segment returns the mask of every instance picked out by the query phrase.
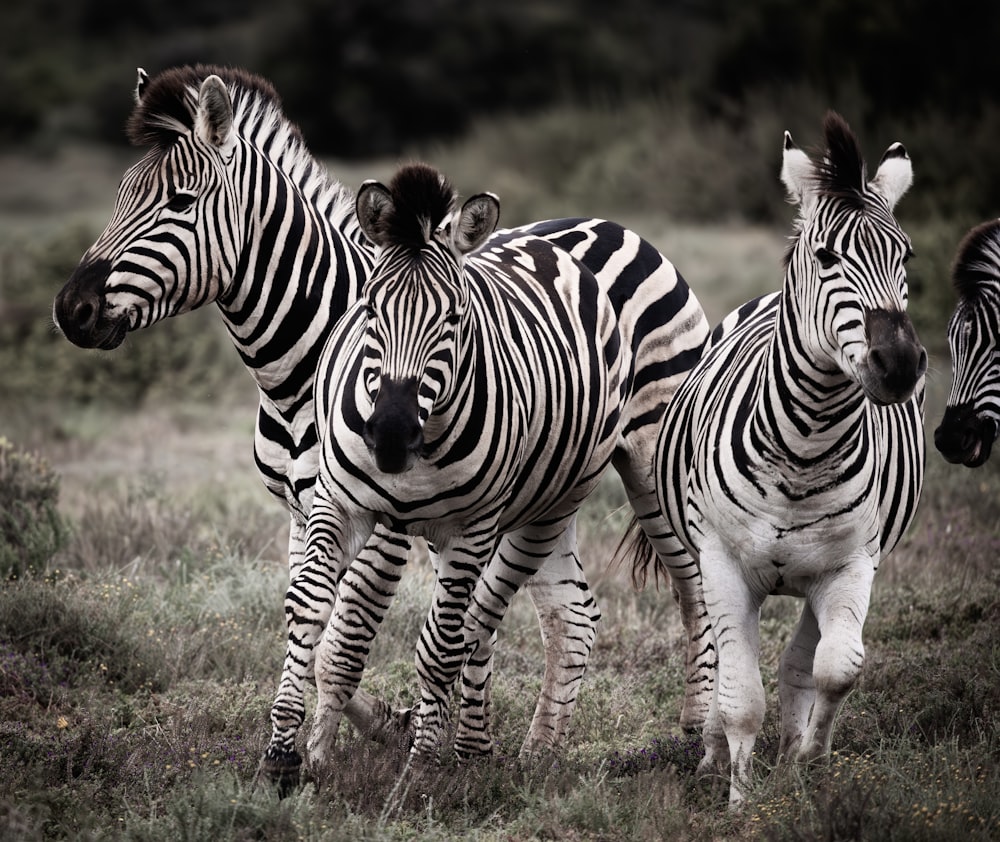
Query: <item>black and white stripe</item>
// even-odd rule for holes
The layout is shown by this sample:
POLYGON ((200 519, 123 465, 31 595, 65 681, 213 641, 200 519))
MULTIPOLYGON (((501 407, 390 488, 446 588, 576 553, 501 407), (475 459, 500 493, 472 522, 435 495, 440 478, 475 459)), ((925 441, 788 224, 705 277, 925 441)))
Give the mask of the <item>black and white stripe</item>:
POLYGON ((947 332, 953 371, 953 378, 942 420, 935 432, 935 446, 948 461, 974 467, 984 464, 989 458, 1000 428, 1000 220, 991 220, 978 225, 968 232, 959 246, 952 274, 959 300, 949 321, 947 332))
MULTIPOLYGON (((420 757, 434 756, 440 745, 452 688, 463 665, 463 703, 455 749, 462 757, 489 750, 488 711, 490 667, 496 630, 515 592, 542 567, 539 587, 562 619, 539 610, 545 630, 566 637, 547 659, 545 681, 526 750, 553 745, 564 734, 595 633, 597 609, 582 574, 574 536, 577 508, 596 485, 613 452, 624 444, 620 413, 630 386, 629 349, 623 344, 615 310, 591 271, 564 251, 530 234, 507 232, 470 256, 495 225, 499 205, 488 193, 472 197, 454 214, 451 186, 432 168, 417 164, 400 170, 389 188, 369 182, 358 195, 361 224, 381 249, 363 299, 337 326, 321 365, 318 388, 323 448, 305 563, 289 590, 291 617, 286 675, 310 658, 308 646, 315 646, 315 671, 319 698, 307 752, 314 767, 324 768, 343 708, 359 683, 369 648, 400 578, 399 568, 352 558, 377 522, 429 538, 439 554, 434 602, 416 653, 421 692, 413 751, 420 757), (309 618, 297 623, 297 606, 330 601, 339 584, 337 599, 321 640, 309 618), (545 576, 552 558, 564 560, 568 578, 545 576), (576 626, 568 637, 558 629, 561 624, 576 626)), ((290 691, 302 682, 283 677, 282 687, 290 691)))
POLYGON ((750 303, 734 314, 666 409, 656 456, 658 493, 670 526, 699 566, 718 659, 713 702, 704 730, 706 751, 700 772, 731 767, 730 802, 741 801, 749 780, 754 740, 764 718, 764 693, 759 670, 759 608, 768 594, 788 594, 806 598, 801 620, 780 664, 781 755, 810 760, 829 752, 836 712, 859 674, 864 656, 861 634, 874 573, 912 519, 921 491, 924 459, 922 409, 926 355, 907 316, 905 263, 912 251, 891 210, 913 180, 910 160, 899 143, 889 147, 873 180, 867 182, 857 140, 839 115, 829 114, 824 125, 828 154, 814 163, 786 137, 782 178, 801 213, 786 261, 783 291, 750 303))
MULTIPOLYGON (((297 129, 283 116, 277 94, 266 80, 235 69, 199 66, 172 69, 151 79, 141 70, 128 132, 133 143, 152 148, 122 179, 112 219, 54 302, 55 321, 70 340, 83 347, 115 348, 133 331, 215 301, 237 349, 259 389, 260 400, 255 437, 255 459, 265 483, 290 509, 289 572, 301 565, 306 514, 310 510, 318 457, 313 388, 318 358, 335 320, 355 301, 372 265, 373 251, 356 224, 353 195, 311 157, 297 129)), ((630 354, 629 396, 622 408, 624 442, 614 457, 636 509, 650 525, 658 522, 651 467, 658 414, 701 351, 708 332, 700 306, 672 265, 637 234, 600 219, 551 220, 494 235, 494 243, 529 234, 552 242, 591 270, 618 313, 620 333, 630 354)), ((573 637, 573 620, 559 603, 562 595, 545 581, 562 582, 577 562, 574 542, 558 550, 530 587, 550 649, 573 637)), ((395 719, 387 707, 358 691, 347 708, 353 722, 365 730, 390 728, 395 719)), ((387 564, 404 561, 409 540, 380 525, 361 557, 387 564)), ((467 683, 469 715, 483 719, 488 683, 481 691, 467 683)), ((694 630, 704 619, 696 598, 681 598, 687 628, 694 630)), ((693 691, 682 718, 696 723, 705 709, 704 698, 693 691)), ((322 624, 331 609, 328 604, 308 607, 322 624)), ((690 650, 697 655, 700 633, 689 631, 690 650)), ((275 733, 284 732, 285 721, 277 704, 275 733)), ((309 681, 312 664, 302 664, 301 677, 309 681)), ((691 656, 691 672, 706 666, 691 656)))

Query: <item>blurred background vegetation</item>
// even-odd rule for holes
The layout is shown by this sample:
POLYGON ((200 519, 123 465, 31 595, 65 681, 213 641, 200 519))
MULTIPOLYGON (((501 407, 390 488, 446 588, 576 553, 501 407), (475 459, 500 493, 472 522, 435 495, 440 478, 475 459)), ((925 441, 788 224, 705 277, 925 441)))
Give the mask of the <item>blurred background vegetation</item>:
MULTIPOLYGON (((461 779, 448 764, 428 800, 388 816, 396 760, 348 740, 339 788, 277 802, 251 787, 284 646, 280 602, 287 582, 285 517, 258 480, 251 454, 256 393, 212 307, 140 332, 113 353, 75 349, 51 325, 52 299, 110 217, 116 182, 141 153, 124 145, 137 65, 152 73, 190 61, 238 65, 271 79, 313 150, 346 185, 389 175, 399 161, 422 157, 445 171, 464 194, 488 188, 501 195, 503 226, 558 215, 604 215, 634 227, 676 262, 714 320, 745 299, 781 284, 781 258, 793 216, 778 180, 783 129, 808 148, 818 143, 824 110, 835 107, 854 125, 872 169, 890 142, 903 141, 914 160, 916 183, 896 211, 918 254, 908 266, 912 313, 931 355, 926 426, 936 426, 951 377, 944 328, 954 301, 947 275, 955 248, 970 225, 1000 214, 1000 4, 971 0, 812 0, 616 0, 395 0, 239 0, 6 0, 0 12, 0 769, 0 837, 23 839, 528 839, 797 839, 870 838, 997 839, 998 797, 1000 458, 971 473, 930 453, 919 517, 876 581, 865 679, 840 716, 835 763, 803 788, 797 768, 774 774, 742 817, 729 817, 690 781, 689 741, 664 741, 682 692, 676 616, 665 593, 636 592, 607 564, 627 519, 618 481, 606 481, 581 512, 581 544, 605 616, 565 760, 554 773, 525 782, 502 761, 529 721, 541 655, 531 607, 522 599, 504 625, 494 694, 500 760, 461 779)), ((428 563, 414 564, 373 652, 368 687, 398 705, 413 699, 412 647, 434 582, 428 563)), ((779 599, 764 606, 764 677, 772 696, 778 652, 794 621, 792 605, 779 599)), ((773 700, 757 761, 770 768, 778 744, 773 700)))
MULTIPOLYGON (((83 405, 99 398, 134 405, 159 388, 196 398, 236 384, 252 392, 213 314, 200 313, 130 340, 127 351, 110 355, 71 348, 51 328, 51 299, 108 218, 115 181, 139 153, 124 144, 137 65, 153 73, 183 62, 241 65, 272 80, 313 151, 350 187, 409 158, 423 157, 445 170, 464 193, 489 188, 502 196, 504 226, 555 215, 604 215, 631 224, 673 258, 716 319, 728 307, 781 282, 777 255, 792 218, 779 182, 781 134, 787 127, 804 147, 818 143, 820 120, 827 107, 843 112, 860 136, 872 170, 889 142, 902 140, 915 161, 916 184, 897 211, 918 252, 909 272, 913 315, 940 372, 947 373, 944 325, 954 300, 947 277, 956 245, 970 225, 1000 213, 1000 103, 994 83, 1000 74, 1000 4, 903 0, 874 4, 853 0, 739 2, 735 0, 621 0, 611 5, 593 0, 405 0, 387 5, 354 0, 292 0, 286 3, 182 0, 77 0, 11 0, 0 17, 0 392, 32 402, 53 394, 83 405), (748 231, 758 231, 756 246, 732 249, 748 231), (762 247, 766 275, 745 258, 762 247)), ((26 403, 10 400, 7 416, 26 403)))

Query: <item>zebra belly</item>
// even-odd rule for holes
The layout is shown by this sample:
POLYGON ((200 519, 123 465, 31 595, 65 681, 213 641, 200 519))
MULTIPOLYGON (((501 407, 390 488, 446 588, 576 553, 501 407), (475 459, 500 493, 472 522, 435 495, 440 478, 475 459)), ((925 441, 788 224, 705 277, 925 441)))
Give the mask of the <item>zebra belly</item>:
POLYGON ((844 498, 827 497, 804 504, 791 501, 774 492, 744 508, 739 502, 718 494, 708 495, 697 508, 688 503, 690 547, 693 556, 701 563, 704 547, 721 548, 727 557, 742 569, 744 578, 760 594, 776 593, 805 596, 813 582, 828 573, 839 571, 852 559, 862 558, 877 568, 881 533, 877 495, 869 494, 853 499, 853 506, 845 511, 844 498))

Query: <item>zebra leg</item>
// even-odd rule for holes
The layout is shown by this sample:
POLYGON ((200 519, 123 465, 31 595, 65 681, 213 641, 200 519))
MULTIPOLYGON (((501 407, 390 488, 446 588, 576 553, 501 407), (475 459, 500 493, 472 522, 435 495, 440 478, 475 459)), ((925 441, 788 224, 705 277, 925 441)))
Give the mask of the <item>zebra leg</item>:
POLYGON ((312 728, 307 744, 307 756, 310 768, 318 773, 327 769, 341 718, 357 691, 368 657, 371 644, 394 597, 407 561, 408 540, 373 548, 369 543, 350 565, 340 582, 333 610, 315 654, 317 702, 312 728))
POLYGON ((622 480, 633 511, 644 534, 661 562, 670 572, 672 593, 679 609, 685 636, 685 693, 679 724, 687 732, 696 732, 704 724, 712 699, 717 660, 714 637, 705 605, 699 566, 672 532, 658 505, 653 471, 655 447, 655 429, 652 449, 644 444, 642 429, 634 434, 629 442, 614 454, 613 463, 622 480))
POLYGON ((807 601, 803 607, 799 622, 791 640, 782 655, 779 667, 779 695, 781 726, 779 757, 783 759, 791 758, 800 745, 815 698, 815 684, 813 676, 814 653, 820 636, 816 616, 807 601))
MULTIPOLYGON (((354 728, 375 740, 385 744, 402 743, 408 744, 413 740, 410 732, 412 708, 394 709, 389 704, 359 687, 348 701, 343 713, 354 728)), ((406 536, 391 532, 378 524, 372 537, 366 545, 365 552, 375 553, 387 559, 409 551, 410 539, 406 536)), ((288 553, 290 581, 294 579, 304 560, 306 540, 306 528, 294 512, 291 516, 288 553)))
POLYGON ((740 563, 729 558, 716 539, 708 543, 717 547, 702 549, 701 560, 705 600, 716 636, 718 651, 718 664, 716 697, 713 728, 717 730, 720 724, 728 744, 731 768, 729 806, 737 806, 743 799, 750 783, 753 747, 765 715, 765 696, 759 666, 759 612, 763 597, 754 594, 744 582, 740 563))
POLYGON ((558 747, 565 739, 576 703, 578 691, 595 641, 601 613, 587 582, 579 556, 575 516, 551 556, 528 583, 528 591, 537 612, 545 653, 545 668, 542 686, 529 731, 520 751, 521 759, 558 747))
POLYGON ((526 583, 538 616, 546 658, 544 679, 533 721, 521 750, 521 757, 556 747, 564 738, 593 643, 600 615, 578 559, 575 513, 553 524, 533 525, 505 536, 485 573, 478 581, 469 610, 466 631, 470 652, 463 672, 462 709, 455 745, 456 753, 465 758, 491 752, 493 742, 489 733, 489 690, 496 631, 515 593, 526 583))
POLYGON ((713 682, 713 693, 702 731, 702 736, 704 755, 699 763, 695 773, 697 778, 718 777, 728 780, 731 773, 729 747, 719 713, 718 682, 713 682))
POLYGON ((331 614, 338 581, 347 562, 360 551, 362 542, 371 534, 372 524, 357 531, 339 507, 324 501, 318 489, 310 517, 306 555, 286 593, 285 604, 288 639, 280 682, 271 710, 272 736, 261 763, 261 771, 278 784, 281 794, 298 784, 301 758, 295 748, 295 740, 305 716, 304 685, 314 677, 314 650, 331 614))
POLYGON ((418 642, 415 659, 420 695, 416 718, 414 740, 410 754, 420 762, 437 760, 448 715, 449 700, 457 678, 466 661, 467 649, 465 625, 472 594, 485 565, 497 544, 495 525, 478 533, 476 541, 453 540, 437 548, 436 584, 429 613, 418 642))
POLYGON ((824 758, 830 754, 835 719, 844 700, 857 681, 864 662, 862 630, 868 609, 875 565, 868 555, 859 553, 838 574, 825 580, 809 597, 818 622, 820 635, 813 662, 813 679, 815 683, 815 703, 795 759, 807 762, 824 758))

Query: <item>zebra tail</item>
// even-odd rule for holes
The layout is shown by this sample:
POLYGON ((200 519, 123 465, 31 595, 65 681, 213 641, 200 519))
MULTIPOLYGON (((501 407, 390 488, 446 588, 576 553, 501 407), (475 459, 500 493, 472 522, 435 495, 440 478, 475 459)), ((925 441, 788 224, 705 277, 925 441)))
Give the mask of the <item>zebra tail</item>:
POLYGON ((665 582, 669 580, 669 571, 657 554, 641 526, 638 517, 633 516, 620 540, 613 555, 612 566, 627 565, 631 567, 631 577, 633 586, 638 590, 644 589, 648 581, 649 569, 652 564, 655 588, 659 589, 661 576, 665 582))

